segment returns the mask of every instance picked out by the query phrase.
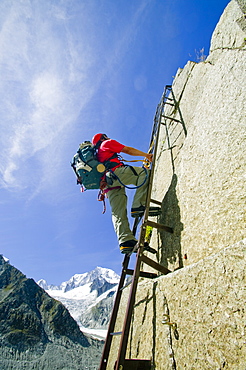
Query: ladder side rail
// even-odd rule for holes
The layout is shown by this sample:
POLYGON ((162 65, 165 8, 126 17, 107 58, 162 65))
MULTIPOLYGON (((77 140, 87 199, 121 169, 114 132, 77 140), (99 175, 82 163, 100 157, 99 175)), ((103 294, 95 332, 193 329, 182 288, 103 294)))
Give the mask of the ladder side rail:
POLYGON ((137 258, 135 267, 133 275, 133 278, 130 291, 127 308, 124 321, 120 345, 118 353, 118 356, 115 369, 119 370, 121 365, 124 366, 124 362, 126 354, 128 340, 129 336, 131 320, 134 306, 137 287, 140 274, 140 270, 141 260, 138 256, 142 247, 137 253, 137 258))
POLYGON ((152 130, 151 138, 149 146, 149 153, 152 153, 154 146, 153 144, 156 142, 156 134, 158 130, 159 126, 159 121, 163 108, 163 104, 164 100, 166 102, 168 98, 167 95, 168 90, 169 86, 166 86, 164 92, 160 101, 157 107, 154 119, 154 122, 152 130))
MULTIPOLYGON (((128 266, 130 261, 130 257, 129 255, 125 255, 122 265, 122 270, 121 275, 116 294, 112 312, 105 341, 104 348, 102 354, 99 370, 106 370, 110 351, 113 337, 112 339, 118 312, 121 298, 124 287, 125 278, 128 273, 128 266)), ((140 219, 139 221, 136 217, 133 227, 133 235, 135 235, 140 219)))
POLYGON ((120 303, 122 292, 122 288, 124 284, 125 279, 130 258, 128 255, 125 255, 123 262, 122 271, 115 298, 114 304, 108 328, 107 335, 105 340, 104 347, 102 354, 99 370, 106 370, 108 361, 109 354, 113 337, 112 338, 112 334, 114 331, 117 315, 120 303))
POLYGON ((158 118, 154 124, 152 136, 151 140, 150 145, 153 145, 152 151, 154 151, 152 164, 146 201, 146 207, 144 215, 144 220, 141 229, 140 233, 139 242, 140 247, 137 253, 137 258, 132 281, 125 318, 124 323, 120 345, 115 370, 119 370, 120 366, 124 366, 124 362, 126 354, 128 338, 129 336, 131 321, 135 300, 137 287, 140 274, 140 269, 142 261, 141 258, 143 254, 145 233, 146 231, 145 222, 147 221, 152 188, 153 179, 157 147, 159 136, 161 122, 162 112, 164 106, 164 102, 165 94, 162 98, 161 107, 158 118))
POLYGON ((159 105, 159 112, 158 117, 155 117, 157 124, 156 123, 155 143, 154 148, 153 159, 150 174, 148 189, 146 201, 146 206, 143 223, 144 222, 146 222, 148 217, 152 189, 154 174, 157 152, 159 137, 161 124, 162 118, 162 114, 164 109, 165 103, 167 99, 168 87, 166 86, 162 97, 161 102, 159 105))

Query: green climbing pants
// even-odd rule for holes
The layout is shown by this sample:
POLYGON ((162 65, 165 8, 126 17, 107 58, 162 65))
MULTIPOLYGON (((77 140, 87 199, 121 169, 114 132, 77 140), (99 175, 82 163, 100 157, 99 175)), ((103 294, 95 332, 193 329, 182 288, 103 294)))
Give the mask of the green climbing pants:
MULTIPOLYGON (((109 189, 120 186, 122 187, 115 189, 111 189, 107 194, 110 204, 112 212, 112 220, 116 234, 118 238, 119 244, 129 240, 136 240, 135 236, 132 233, 129 223, 127 215, 127 197, 125 187, 121 185, 118 180, 114 180, 113 183, 108 186, 109 189)), ((142 184, 146 178, 146 173, 144 168, 138 167, 133 167, 134 171, 132 170, 131 166, 123 166, 117 168, 114 172, 123 184, 128 185, 133 185, 138 186, 142 184)), ((132 205, 132 208, 136 208, 142 205, 145 205, 147 193, 148 185, 149 173, 148 177, 143 185, 136 189, 132 205)), ((110 175, 112 179, 112 175, 110 175)))

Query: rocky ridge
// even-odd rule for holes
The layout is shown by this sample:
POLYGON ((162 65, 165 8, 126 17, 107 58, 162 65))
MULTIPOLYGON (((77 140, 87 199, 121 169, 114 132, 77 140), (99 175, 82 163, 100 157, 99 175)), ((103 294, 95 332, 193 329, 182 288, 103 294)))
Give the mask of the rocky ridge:
POLYGON ((0 255, 0 364, 0 368, 9 369, 63 369, 70 370, 81 369, 82 363, 85 366, 98 364, 100 357, 103 343, 86 337, 80 330, 76 322, 71 316, 68 310, 58 301, 50 297, 41 287, 37 285, 33 279, 29 279, 17 269, 10 264, 0 255))

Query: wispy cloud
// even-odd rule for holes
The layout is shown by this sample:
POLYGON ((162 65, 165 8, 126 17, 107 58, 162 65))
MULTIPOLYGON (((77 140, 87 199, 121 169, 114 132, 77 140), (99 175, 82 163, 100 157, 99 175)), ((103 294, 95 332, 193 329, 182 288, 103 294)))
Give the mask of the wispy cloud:
MULTIPOLYGON (((61 1, 51 5, 49 1, 40 3, 35 1, 25 2, 19 2, 6 0, 1 3, 0 30, 0 70, 1 78, 0 91, 2 98, 0 104, 1 149, 0 154, 0 186, 11 189, 28 187, 32 178, 39 177, 39 184, 50 176, 61 164, 59 162, 61 150, 71 130, 75 128, 77 119, 83 109, 91 99, 104 79, 109 75, 109 71, 113 69, 121 60, 128 47, 138 23, 149 1, 143 1, 132 16, 127 26, 123 27, 119 38, 108 44, 103 54, 104 42, 100 45, 95 36, 98 31, 96 23, 88 26, 90 17, 96 9, 96 4, 85 7, 87 2, 74 1, 71 9, 61 1), (51 162, 54 155, 56 167, 51 162), (80 13, 79 19, 76 10, 80 13), (101 58, 105 61, 102 65, 101 58), (100 49, 101 55, 97 54, 100 49)), ((103 41, 103 34, 98 38, 103 41)))
MULTIPOLYGON (((0 88, 2 99, 0 104, 1 130, 1 186, 8 187, 27 186, 27 172, 22 168, 28 166, 27 161, 40 151, 47 148, 59 139, 59 145, 62 145, 70 125, 75 121, 83 107, 89 101, 94 87, 89 85, 87 78, 88 63, 83 63, 83 56, 79 56, 75 50, 75 46, 69 39, 69 32, 66 28, 66 21, 63 8, 59 8, 59 12, 48 12, 45 7, 38 7, 36 2, 17 3, 13 2, 7 6, 5 1, 4 13, 5 17, 2 15, 0 38, 0 71, 2 78, 0 88)), ((80 43, 84 43, 82 37, 80 43)))

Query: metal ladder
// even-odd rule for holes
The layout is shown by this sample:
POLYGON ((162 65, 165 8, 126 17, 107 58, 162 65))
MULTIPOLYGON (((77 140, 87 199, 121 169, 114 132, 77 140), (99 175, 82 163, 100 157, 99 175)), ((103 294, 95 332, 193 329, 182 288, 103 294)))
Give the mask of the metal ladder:
POLYGON ((150 142, 149 153, 153 153, 153 159, 150 172, 149 183, 146 201, 146 208, 143 217, 135 218, 133 229, 134 236, 141 221, 136 262, 134 270, 128 268, 131 256, 129 253, 125 255, 122 265, 122 270, 109 325, 101 360, 99 370, 106 370, 112 341, 114 335, 121 335, 121 339, 117 359, 115 363, 114 370, 151 370, 151 360, 131 359, 126 359, 126 354, 127 346, 131 323, 139 277, 149 278, 152 279, 158 277, 158 274, 141 271, 141 266, 143 262, 162 274, 167 274, 171 272, 170 270, 144 255, 146 230, 147 226, 163 230, 173 234, 173 229, 162 224, 148 220, 149 209, 151 203, 161 206, 162 203, 151 198, 153 180, 160 129, 161 124, 165 124, 167 119, 176 121, 181 123, 186 136, 186 131, 181 113, 177 102, 175 99, 171 86, 167 85, 164 90, 161 100, 157 107, 153 125, 152 134, 150 142), (114 332, 114 330, 125 280, 127 275, 133 275, 123 327, 122 332, 114 332), (175 119, 164 115, 164 108, 166 104, 172 105, 179 111, 180 120, 175 119))

